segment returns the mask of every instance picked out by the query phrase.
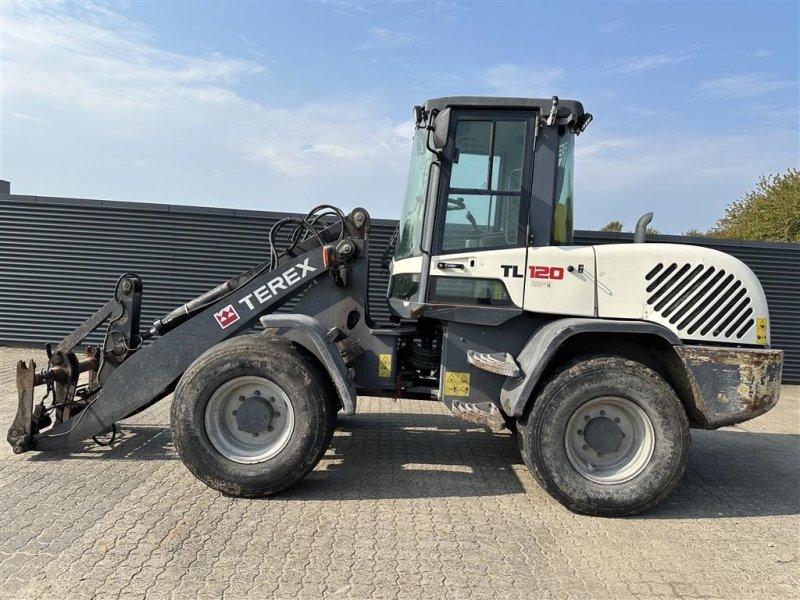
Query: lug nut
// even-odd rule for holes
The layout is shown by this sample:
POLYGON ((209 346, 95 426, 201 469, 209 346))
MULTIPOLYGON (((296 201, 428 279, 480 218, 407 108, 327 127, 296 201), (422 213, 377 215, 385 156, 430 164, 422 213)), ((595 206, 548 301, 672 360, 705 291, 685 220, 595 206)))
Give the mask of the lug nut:
POLYGON ((267 431, 273 431, 273 427, 272 426, 268 426, 267 429, 267 431))
POLYGON ((237 414, 237 410, 233 410, 232 413, 233 416, 236 416, 237 414))
POLYGON ((605 416, 606 413, 605 410, 601 410, 600 413, 601 416, 605 416))
POLYGON ((14 454, 21 454, 22 452, 23 451, 21 446, 15 446, 13 449, 14 454))
POLYGON ((582 449, 585 451, 589 449, 588 445, 584 444, 582 447, 582 449))
POLYGON ((275 398, 273 397, 268 398, 269 402, 273 403, 275 402, 275 398))
POLYGON ((274 417, 279 417, 280 415, 280 413, 278 412, 274 412, 274 417))
POLYGON ((239 401, 243 401, 245 400, 245 396, 240 396, 239 399, 239 401))
POLYGON ((258 437, 259 434, 257 433, 253 433, 252 436, 254 437, 258 437))
POLYGON ((620 418, 615 418, 614 421, 616 423, 620 423, 621 419, 620 421, 620 418))
POLYGON ((602 457, 603 456, 599 451, 597 454, 598 457, 602 457))
POLYGON ((261 392, 259 390, 255 390, 254 394, 257 396, 260 396, 261 394, 261 392))
POLYGON ((580 436, 584 435, 583 434, 583 430, 579 429, 578 428, 577 433, 580 436))
POLYGON ((589 421, 590 420, 590 416, 589 415, 585 415, 584 418, 585 421, 589 421))
POLYGON ((10 436, 15 438, 18 437, 18 434, 16 430, 11 430, 10 432, 10 436))

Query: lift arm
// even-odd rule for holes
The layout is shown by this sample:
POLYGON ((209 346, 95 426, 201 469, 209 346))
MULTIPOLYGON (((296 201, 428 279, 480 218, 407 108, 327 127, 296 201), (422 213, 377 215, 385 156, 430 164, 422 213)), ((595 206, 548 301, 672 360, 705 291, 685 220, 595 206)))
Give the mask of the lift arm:
POLYGON ((325 274, 333 277, 330 285, 347 286, 347 261, 356 254, 356 239, 365 237, 368 230, 368 214, 362 209, 356 209, 346 218, 294 245, 294 252, 281 257, 273 269, 252 269, 232 280, 207 293, 157 321, 150 333, 138 336, 138 302, 131 312, 120 311, 123 316, 114 318, 113 299, 67 338, 73 347, 108 316, 113 317, 109 327, 134 321, 137 335, 126 338, 138 340, 138 346, 130 348, 122 335, 123 354, 106 377, 97 382, 97 372, 113 354, 107 334, 103 350, 91 349, 86 358, 81 360, 61 343, 56 349, 46 370, 37 375, 32 361, 30 366, 18 365, 18 389, 20 397, 17 415, 7 438, 16 453, 32 449, 53 450, 68 447, 106 431, 116 422, 149 406, 171 393, 183 373, 203 353, 220 342, 252 328, 260 316, 273 312, 325 274), (33 407, 33 386, 53 383, 55 374, 72 386, 70 394, 74 395, 78 374, 87 370, 91 372, 90 383, 81 400, 73 402, 71 396, 61 405, 70 407, 74 414, 58 415, 52 428, 39 432, 50 424, 49 418, 42 419, 40 406, 33 407), (161 333, 147 345, 142 345, 142 338, 161 333), (53 356, 59 356, 60 368, 53 365, 53 356))

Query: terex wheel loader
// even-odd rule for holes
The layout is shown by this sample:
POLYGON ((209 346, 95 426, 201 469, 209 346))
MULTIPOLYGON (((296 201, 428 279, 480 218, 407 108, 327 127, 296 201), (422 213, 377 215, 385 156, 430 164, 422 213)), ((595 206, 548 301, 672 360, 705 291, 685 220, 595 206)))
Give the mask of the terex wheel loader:
POLYGON ((414 109, 416 127, 407 189, 391 261, 388 301, 394 315, 391 327, 377 327, 369 316, 368 289, 369 251, 370 218, 363 208, 345 214, 330 206, 320 206, 303 219, 283 219, 270 230, 267 260, 140 329, 141 278, 122 274, 109 301, 61 343, 47 345, 47 367, 18 363, 19 409, 7 437, 15 452, 58 450, 113 430, 115 424, 173 393, 170 429, 183 463, 204 483, 228 495, 251 497, 285 491, 312 470, 330 444, 338 410, 353 415, 358 394, 442 400, 456 416, 493 428, 515 429, 523 460, 542 487, 572 511, 613 517, 640 512, 660 502, 678 482, 686 466, 691 427, 712 429, 750 419, 771 409, 779 398, 782 352, 770 348, 768 309, 763 289, 749 268, 731 256, 705 248, 644 242, 648 214, 638 222, 634 243, 593 246, 572 245, 574 141, 592 119, 577 100, 449 97, 430 100, 414 109), (107 321, 103 345, 76 350, 87 335, 107 321), (34 387, 46 385, 50 400, 38 402, 34 387), (291 313, 275 312, 286 301, 295 302, 291 313))

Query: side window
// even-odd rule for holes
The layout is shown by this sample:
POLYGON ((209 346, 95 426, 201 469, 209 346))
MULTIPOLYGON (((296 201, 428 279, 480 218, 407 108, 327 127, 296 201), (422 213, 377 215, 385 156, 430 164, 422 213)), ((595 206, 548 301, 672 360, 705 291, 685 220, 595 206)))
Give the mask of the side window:
POLYGON ((574 194, 573 187, 574 165, 574 141, 575 135, 571 133, 564 133, 559 141, 558 154, 557 183, 557 191, 553 227, 553 245, 573 245, 573 202, 574 194))
POLYGON ((442 251, 451 252, 471 248, 491 249, 524 245, 523 237, 526 223, 526 215, 522 214, 522 190, 525 144, 527 137, 527 120, 478 120, 464 119, 457 122, 455 137, 455 146, 447 195, 447 208, 442 239, 442 251))

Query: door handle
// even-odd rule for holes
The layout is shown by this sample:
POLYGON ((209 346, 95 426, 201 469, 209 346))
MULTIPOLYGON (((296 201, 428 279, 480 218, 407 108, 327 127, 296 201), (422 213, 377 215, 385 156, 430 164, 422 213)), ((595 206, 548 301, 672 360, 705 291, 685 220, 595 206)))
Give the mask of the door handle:
POLYGON ((441 270, 454 269, 465 269, 465 263, 445 262, 437 262, 436 267, 441 270))

